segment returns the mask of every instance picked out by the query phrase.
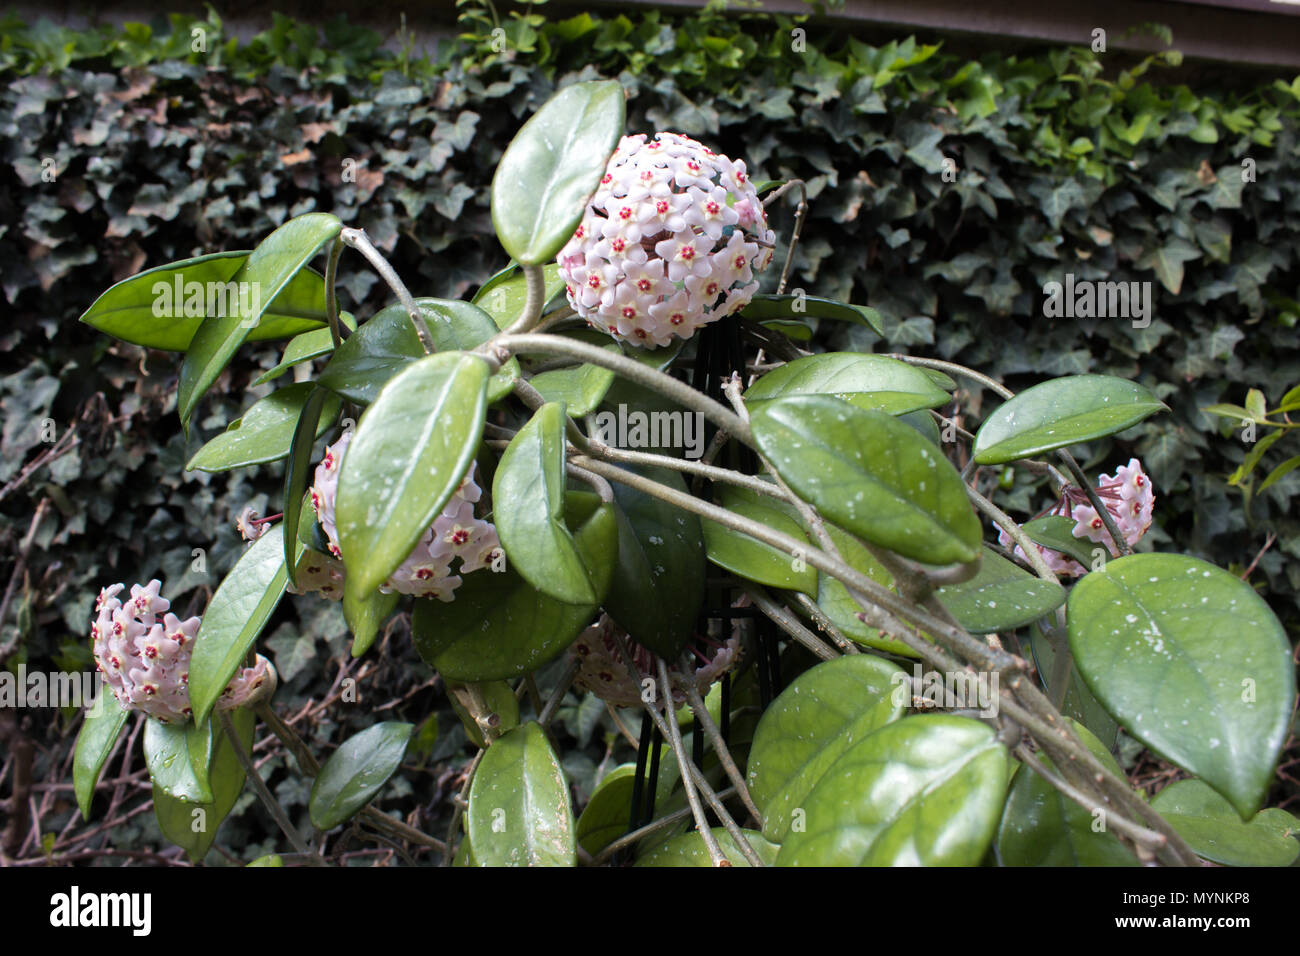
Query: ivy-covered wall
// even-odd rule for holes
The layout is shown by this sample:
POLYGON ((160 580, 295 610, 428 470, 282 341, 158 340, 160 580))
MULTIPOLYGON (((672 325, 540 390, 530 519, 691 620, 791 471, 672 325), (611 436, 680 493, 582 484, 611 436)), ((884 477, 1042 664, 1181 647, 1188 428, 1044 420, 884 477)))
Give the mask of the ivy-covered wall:
MULTIPOLYGON (((283 20, 248 44, 223 40, 217 18, 80 33, 0 21, 0 148, 11 173, 0 186, 0 246, 6 319, 0 323, 0 587, 6 585, 38 501, 49 499, 0 637, 0 651, 20 626, 27 652, 81 667, 92 599, 101 583, 163 577, 166 592, 199 609, 238 550, 232 519, 244 505, 278 511, 277 467, 256 477, 185 475, 184 461, 267 387, 240 392, 277 357, 274 347, 251 347, 187 440, 174 415, 175 357, 110 342, 75 320, 107 285, 140 269, 212 250, 249 248, 289 216, 324 209, 368 230, 418 295, 462 296, 505 262, 489 223, 487 187, 498 157, 523 118, 571 75, 619 76, 629 93, 629 129, 682 131, 747 162, 756 179, 805 178, 812 204, 790 286, 875 306, 886 319, 886 341, 860 328, 822 330, 830 346, 931 353, 977 367, 1019 389, 1052 375, 1103 370, 1146 382, 1173 410, 1096 449, 1092 473, 1141 456, 1158 489, 1154 543, 1242 569, 1273 530, 1279 536, 1252 576, 1286 622, 1300 618, 1300 543, 1288 505, 1299 471, 1257 496, 1248 515, 1227 479, 1251 447, 1199 408, 1219 401, 1241 404, 1252 385, 1274 402, 1299 379, 1300 78, 1235 89, 1191 89, 1161 81, 1178 59, 1173 52, 1141 61, 1079 48, 969 60, 909 37, 878 47, 818 31, 815 22, 710 12, 678 20, 649 11, 631 16, 507 19, 504 48, 486 22, 465 21, 467 37, 430 60, 381 50, 378 37, 336 24, 323 30, 283 20), (1152 321, 1046 316, 1043 285, 1067 278, 1151 282, 1152 321)), ((344 260, 344 306, 360 312, 384 302, 385 292, 359 260, 344 260)), ((1019 474, 1011 502, 1022 518, 1046 505, 1019 474)), ((965 406, 968 424, 995 400, 976 391, 965 406)), ((788 208, 773 223, 789 234, 788 208)), ((1285 458, 1285 440, 1265 460, 1285 458)))

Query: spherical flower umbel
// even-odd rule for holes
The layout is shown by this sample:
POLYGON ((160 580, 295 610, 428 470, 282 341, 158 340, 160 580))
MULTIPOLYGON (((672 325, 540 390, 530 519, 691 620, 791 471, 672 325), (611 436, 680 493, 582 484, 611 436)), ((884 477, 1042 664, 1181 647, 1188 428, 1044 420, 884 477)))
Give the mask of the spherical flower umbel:
MULTIPOLYGON (((633 707, 642 705, 644 689, 641 681, 648 677, 658 682, 656 658, 648 649, 630 640, 607 614, 602 614, 598 621, 582 632, 569 651, 580 664, 575 683, 616 707, 633 707), (621 636, 627 643, 640 677, 630 673, 617 646, 616 636, 621 636)), ((738 664, 741 648, 739 636, 733 636, 724 644, 713 643, 712 653, 707 656, 695 650, 700 666, 690 669, 674 666, 669 668, 674 707, 682 707, 687 701, 687 688, 692 684, 702 697, 708 694, 709 687, 738 664)))
MULTIPOLYGON (((379 589, 385 593, 399 592, 420 597, 435 597, 447 602, 454 600, 454 591, 462 582, 460 575, 491 565, 502 550, 493 523, 475 517, 474 507, 483 493, 475 481, 476 464, 472 463, 459 486, 407 557, 379 589), (453 560, 459 561, 453 570, 453 560)), ((353 434, 349 429, 326 452, 315 473, 315 481, 310 491, 311 502, 328 542, 329 550, 334 559, 341 559, 335 514, 338 479, 343 458, 353 434)), ((318 589, 334 600, 342 597, 342 583, 346 573, 341 560, 331 560, 326 556, 309 551, 298 568, 296 594, 318 589)))
MULTIPOLYGON (((1154 491, 1150 478, 1144 472, 1138 459, 1132 457, 1128 464, 1119 466, 1114 476, 1101 475, 1098 482, 1097 493, 1129 546, 1136 544, 1152 525, 1154 505, 1154 491)), ((1098 543, 1110 556, 1113 544, 1103 521, 1082 490, 1070 488, 1047 514, 1069 516, 1075 523, 1071 533, 1076 537, 1098 543)), ((1040 547, 1040 551, 1049 568, 1059 575, 1069 577, 1081 576, 1088 570, 1071 558, 1053 550, 1040 547)), ((999 530, 999 542, 1009 549, 1013 542, 1005 530, 999 530)), ((1014 553, 1021 558, 1025 556, 1021 548, 1016 545, 1014 553)))
POLYGON ((770 264, 775 234, 768 227, 764 210, 742 160, 732 160, 679 133, 661 132, 649 143, 645 134, 622 138, 578 229, 557 258, 570 305, 593 326, 640 347, 666 346, 675 337, 687 339, 700 327, 744 307, 759 288, 753 274, 770 264))
MULTIPOLYGON (((125 604, 117 596, 125 586, 120 583, 103 588, 96 603, 97 616, 91 627, 93 656, 105 682, 124 708, 140 710, 165 723, 186 722, 192 715, 188 685, 190 662, 201 619, 196 616, 183 621, 169 611, 169 601, 159 596, 160 582, 155 579, 146 586, 134 585, 125 604)), ((268 681, 274 684, 275 676, 269 660, 259 655, 254 666, 239 669, 215 704, 218 709, 227 710, 241 706, 262 693, 268 681)))

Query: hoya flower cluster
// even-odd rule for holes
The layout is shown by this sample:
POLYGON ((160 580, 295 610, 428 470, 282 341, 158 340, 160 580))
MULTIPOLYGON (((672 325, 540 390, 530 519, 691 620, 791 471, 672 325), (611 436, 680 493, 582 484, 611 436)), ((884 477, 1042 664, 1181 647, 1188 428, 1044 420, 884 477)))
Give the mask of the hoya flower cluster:
MULTIPOLYGON (((495 527, 491 522, 474 517, 474 506, 483 493, 475 481, 476 464, 472 463, 459 486, 403 563, 379 589, 385 593, 399 592, 420 597, 432 596, 448 602, 454 599, 454 591, 462 582, 460 575, 491 565, 501 552, 495 527), (453 570, 454 559, 459 565, 453 570)), ((342 462, 353 433, 348 429, 327 451, 316 469, 311 499, 316 515, 329 543, 329 550, 334 559, 341 559, 335 514, 338 479, 342 462)), ((297 593, 318 590, 333 599, 341 598, 345 571, 341 562, 309 551, 297 571, 297 593)))
MULTIPOLYGON (((1154 493, 1151 481, 1136 458, 1131 458, 1128 464, 1119 466, 1114 476, 1101 475, 1098 484, 1098 494, 1128 544, 1132 546, 1148 531, 1153 519, 1154 493)), ((1076 522, 1072 532, 1075 537, 1092 541, 1107 549, 1108 554, 1113 543, 1102 519, 1092 504, 1085 500, 1076 500, 1084 496, 1082 492, 1071 489, 1049 513, 1070 517, 1076 522)), ((1059 575, 1070 577, 1083 575, 1088 570, 1074 560, 1058 552, 1039 547, 1049 568, 1059 575)), ((1011 537, 1003 529, 999 534, 999 541, 1004 547, 1011 548, 1011 537)), ((1024 551, 1016 545, 1015 554, 1024 558, 1024 551)))
POLYGON ((770 264, 775 233, 768 229, 764 210, 742 160, 732 160, 679 133, 661 132, 649 143, 645 134, 623 137, 577 230, 558 258, 570 305, 593 326, 638 346, 666 346, 674 337, 689 338, 699 328, 744 306, 759 288, 753 274, 770 264))
MULTIPOLYGON (((146 586, 134 585, 125 604, 117 596, 125 586, 120 583, 102 589, 96 604, 97 618, 92 625, 92 645, 97 667, 122 707, 139 710, 165 723, 186 722, 192 714, 188 683, 194 641, 202 620, 196 616, 183 621, 169 611, 169 601, 159 596, 160 581, 154 579, 146 586)), ((239 707, 256 697, 267 682, 274 684, 275 678, 269 660, 259 655, 254 666, 240 669, 217 700, 216 707, 222 711, 239 707)))
MULTIPOLYGON (((641 681, 648 676, 658 681, 656 660, 649 650, 629 640, 608 615, 602 614, 598 621, 582 632, 572 646, 570 652, 581 665, 574 682, 615 706, 628 707, 641 706, 643 690, 641 681), (630 650, 640 677, 630 673, 617 647, 616 635, 622 635, 630 650)), ((703 696, 707 694, 709 687, 738 663, 741 649, 739 636, 733 636, 724 644, 713 643, 712 653, 707 656, 695 650, 701 666, 688 671, 676 666, 669 669, 674 708, 686 704, 688 687, 692 685, 703 696)))

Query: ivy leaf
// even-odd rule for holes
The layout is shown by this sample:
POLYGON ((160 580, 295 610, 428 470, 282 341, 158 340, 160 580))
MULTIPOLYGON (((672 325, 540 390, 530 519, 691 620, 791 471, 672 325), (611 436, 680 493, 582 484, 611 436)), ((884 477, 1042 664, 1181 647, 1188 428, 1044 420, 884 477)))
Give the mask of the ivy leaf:
POLYGON ((1150 248, 1136 263, 1136 268, 1153 270, 1160 281, 1171 294, 1178 295, 1184 278, 1184 263, 1201 257, 1202 253, 1197 247, 1184 239, 1174 238, 1165 245, 1150 248))
POLYGON ((341 466, 336 507, 339 544, 348 573, 347 584, 359 594, 373 592, 399 567, 462 481, 478 446, 485 418, 488 365, 482 358, 461 352, 440 352, 420 359, 393 377, 362 416, 341 466))
POLYGON ((1287 634, 1267 604, 1243 580, 1204 561, 1175 554, 1139 554, 1117 558, 1084 577, 1072 589, 1067 606, 1069 640, 1077 668, 1090 689, 1124 729, 1170 761, 1199 776, 1228 799, 1244 821, 1258 810, 1272 781, 1274 764, 1285 740, 1295 693, 1295 680, 1287 634))

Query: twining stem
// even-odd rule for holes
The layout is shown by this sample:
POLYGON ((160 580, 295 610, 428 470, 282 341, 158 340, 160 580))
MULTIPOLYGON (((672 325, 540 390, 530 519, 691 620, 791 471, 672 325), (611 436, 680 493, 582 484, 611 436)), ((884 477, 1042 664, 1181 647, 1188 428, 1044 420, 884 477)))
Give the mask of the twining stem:
POLYGON ((795 250, 799 241, 803 222, 808 209, 806 184, 802 179, 791 179, 774 191, 761 202, 766 207, 791 188, 797 188, 800 193, 800 201, 797 208, 794 226, 784 265, 777 288, 777 295, 784 293, 791 269, 795 250))
POLYGON ((740 472, 688 459, 677 458, 673 456, 616 448, 588 436, 586 446, 578 449, 583 452, 613 462, 666 468, 709 479, 746 488, 759 494, 784 500, 786 496, 774 483, 740 472))
MULTIPOLYGON (((592 860, 592 865, 599 866, 614 856, 621 850, 636 843, 653 834, 675 824, 691 815, 691 808, 684 807, 657 819, 615 840, 600 851, 592 860)), ((735 794, 734 788, 728 788, 716 794, 721 801, 727 799, 735 794)))
POLYGON ((612 487, 604 478, 578 466, 570 463, 566 463, 566 471, 573 477, 591 486, 596 492, 603 503, 611 503, 614 499, 612 487))
POLYGON ((753 446, 753 438, 747 423, 720 404, 687 384, 649 367, 636 360, 578 340, 559 336, 534 334, 500 334, 486 344, 499 351, 498 359, 502 361, 509 355, 519 352, 562 355, 609 369, 634 382, 652 389, 680 405, 700 413, 747 444, 753 446))
POLYGON ((741 587, 759 609, 792 638, 822 660, 827 661, 835 659, 841 655, 829 647, 824 642, 808 629, 791 613, 785 608, 769 598, 761 589, 741 580, 741 587))
POLYGON ((841 631, 816 602, 806 594, 799 592, 795 595, 795 600, 816 624, 818 628, 827 634, 838 649, 844 654, 857 654, 861 652, 855 643, 844 635, 841 631))
POLYGON ((687 682, 686 692, 688 701, 698 726, 703 729, 742 802, 750 813, 755 824, 762 824, 762 813, 757 807, 720 731, 708 710, 705 702, 692 682, 687 682))
POLYGON ((967 494, 976 507, 1003 529, 1023 551, 1026 559, 1040 578, 1054 582, 1058 580, 1047 564, 1038 547, 1016 522, 991 501, 967 485, 967 494))
POLYGON ((937 369, 971 379, 978 382, 999 394, 1002 398, 1007 399, 1014 397, 1014 393, 1000 383, 988 376, 959 364, 937 359, 926 358, 900 353, 889 353, 885 356, 909 364, 937 369))
POLYGON ((319 856, 313 852, 311 848, 288 819, 283 809, 267 788, 250 756, 239 739, 238 735, 228 711, 218 709, 217 717, 248 780, 266 809, 298 853, 320 860, 319 856))
POLYGON ((359 251, 370 263, 394 292, 410 318, 425 354, 432 354, 435 350, 431 333, 411 294, 389 262, 377 250, 363 229, 344 228, 340 231, 340 240, 359 251))
POLYGON ((324 279, 326 302, 326 311, 333 345, 336 350, 341 345, 342 339, 340 330, 339 313, 337 299, 336 282, 338 265, 344 246, 344 240, 340 237, 335 239, 331 247, 326 267, 324 279))
POLYGON ((444 866, 452 861, 452 848, 454 844, 454 839, 466 802, 466 796, 469 790, 475 773, 486 750, 480 749, 476 754, 467 769, 464 782, 457 799, 453 800, 453 811, 451 820, 448 827, 446 846, 443 852, 444 866))
POLYGON ((476 682, 468 682, 452 690, 466 707, 475 722, 486 744, 489 745, 501 735, 500 718, 489 706, 483 691, 482 685, 476 682))
POLYGON ((654 481, 586 456, 575 456, 576 463, 614 481, 628 485, 683 509, 719 523, 793 555, 806 552, 807 563, 839 580, 849 588, 867 596, 871 602, 902 618, 937 638, 945 639, 964 654, 992 669, 1002 671, 1016 666, 1010 655, 993 649, 966 632, 916 607, 896 593, 886 588, 866 575, 809 543, 654 481))
POLYGON ((503 334, 508 335, 526 332, 533 329, 537 324, 545 304, 545 278, 543 266, 526 265, 522 267, 526 285, 526 296, 524 308, 519 318, 506 329, 503 334))

